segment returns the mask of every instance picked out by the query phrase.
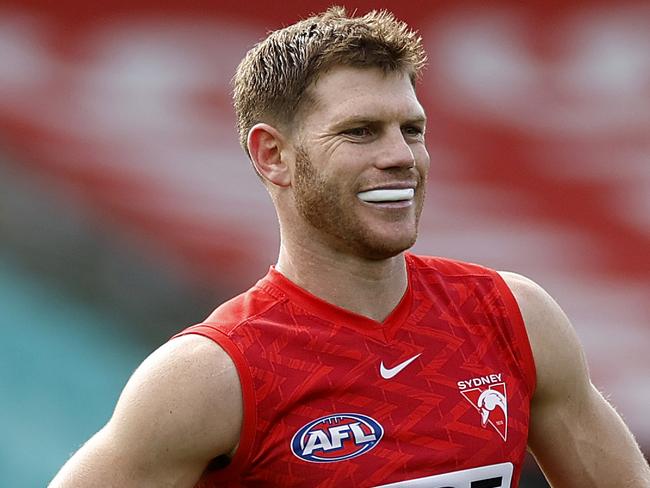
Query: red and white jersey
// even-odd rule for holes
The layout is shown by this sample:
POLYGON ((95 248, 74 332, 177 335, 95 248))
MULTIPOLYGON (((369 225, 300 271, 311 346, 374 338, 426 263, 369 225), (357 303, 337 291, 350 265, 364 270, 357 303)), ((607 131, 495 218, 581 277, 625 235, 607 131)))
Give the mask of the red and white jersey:
POLYGON ((244 418, 239 446, 231 463, 225 468, 206 471, 197 487, 271 486, 284 487, 402 487, 506 488, 517 487, 527 443, 530 401, 535 387, 535 367, 520 311, 507 285, 495 271, 468 263, 406 254, 409 281, 406 295, 387 319, 381 323, 329 304, 297 286, 272 268, 252 289, 220 306, 204 323, 187 329, 180 334, 200 334, 213 340, 229 353, 237 368, 243 391, 244 418))

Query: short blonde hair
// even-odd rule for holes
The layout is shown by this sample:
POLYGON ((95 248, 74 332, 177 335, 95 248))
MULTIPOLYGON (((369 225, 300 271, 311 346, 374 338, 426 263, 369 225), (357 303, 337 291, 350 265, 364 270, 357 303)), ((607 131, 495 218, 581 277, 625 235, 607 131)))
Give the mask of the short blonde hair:
POLYGON ((361 17, 348 17, 343 7, 331 7, 326 11, 272 32, 249 51, 241 62, 234 77, 234 105, 238 121, 238 128, 241 145, 248 154, 247 137, 250 130, 256 123, 263 122, 290 128, 309 98, 307 88, 323 73, 334 66, 377 67, 387 71, 403 71, 408 73, 414 85, 426 62, 426 55, 419 35, 387 11, 372 11, 361 17))

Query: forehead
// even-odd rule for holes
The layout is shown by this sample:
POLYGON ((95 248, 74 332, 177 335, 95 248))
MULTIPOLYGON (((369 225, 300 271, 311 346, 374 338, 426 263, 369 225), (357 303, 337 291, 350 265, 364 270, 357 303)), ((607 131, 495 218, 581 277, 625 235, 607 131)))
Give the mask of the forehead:
POLYGON ((390 119, 407 120, 424 118, 424 111, 419 102, 408 74, 400 71, 386 72, 378 68, 358 68, 342 66, 326 71, 310 88, 310 95, 313 103, 307 113, 306 121, 316 120, 321 124, 337 123, 346 119, 390 119))

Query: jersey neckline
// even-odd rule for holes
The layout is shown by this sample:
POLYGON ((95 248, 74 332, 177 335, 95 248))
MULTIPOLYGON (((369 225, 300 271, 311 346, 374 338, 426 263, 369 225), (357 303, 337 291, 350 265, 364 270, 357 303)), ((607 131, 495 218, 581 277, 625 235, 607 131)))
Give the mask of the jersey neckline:
POLYGON ((412 281, 415 268, 408 253, 404 253, 407 273, 407 288, 400 301, 389 315, 381 322, 333 304, 311 293, 298 285, 285 276, 272 265, 269 269, 269 273, 258 282, 256 286, 279 298, 278 293, 303 310, 324 320, 355 329, 368 333, 372 331, 378 334, 378 339, 387 340, 387 332, 401 325, 408 317, 411 309, 413 289, 412 281))

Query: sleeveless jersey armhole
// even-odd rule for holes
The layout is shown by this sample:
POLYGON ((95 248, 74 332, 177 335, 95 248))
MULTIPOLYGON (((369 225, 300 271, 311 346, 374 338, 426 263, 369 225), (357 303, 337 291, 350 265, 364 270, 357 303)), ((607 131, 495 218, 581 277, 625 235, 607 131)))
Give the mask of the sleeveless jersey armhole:
POLYGON ((515 335, 516 345, 522 356, 523 366, 532 399, 536 387, 536 368, 532 351, 524 320, 519 306, 510 288, 500 274, 495 271, 495 282, 502 298, 512 325, 513 331, 515 335))
POLYGON ((213 341, 225 350, 235 365, 239 378, 242 392, 243 414, 239 443, 231 462, 224 468, 213 473, 205 473, 209 476, 233 476, 243 471, 250 458, 255 437, 256 427, 256 402, 253 381, 249 366, 243 354, 224 332, 217 327, 206 323, 202 323, 188 328, 173 337, 178 337, 191 334, 201 335, 213 341))

